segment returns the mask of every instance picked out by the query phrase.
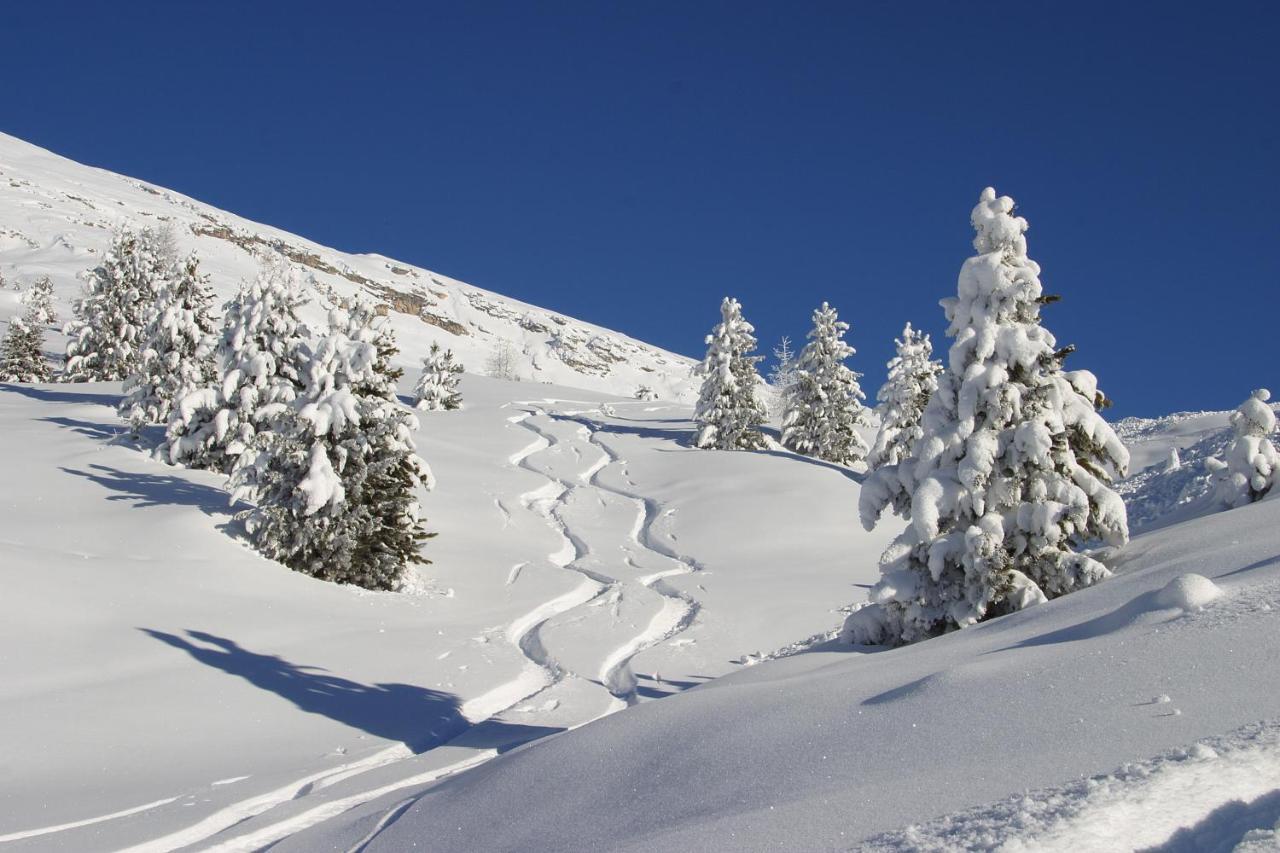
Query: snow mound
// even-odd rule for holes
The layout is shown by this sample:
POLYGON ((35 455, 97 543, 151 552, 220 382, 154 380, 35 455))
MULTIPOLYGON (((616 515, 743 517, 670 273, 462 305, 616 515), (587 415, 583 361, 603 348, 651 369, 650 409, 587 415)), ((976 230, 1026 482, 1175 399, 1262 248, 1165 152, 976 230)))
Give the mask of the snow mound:
POLYGON ((1197 610, 1204 607, 1222 595, 1222 589, 1211 580, 1199 574, 1190 573, 1174 578, 1156 594, 1156 601, 1163 608, 1177 608, 1187 611, 1197 610))

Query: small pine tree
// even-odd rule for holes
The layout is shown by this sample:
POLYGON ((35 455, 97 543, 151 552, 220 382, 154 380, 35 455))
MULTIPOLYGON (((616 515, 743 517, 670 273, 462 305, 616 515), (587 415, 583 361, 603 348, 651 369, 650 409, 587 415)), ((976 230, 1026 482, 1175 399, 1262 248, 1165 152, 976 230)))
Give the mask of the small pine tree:
POLYGON ((1275 433, 1277 420, 1274 412, 1269 404, 1270 392, 1266 389, 1258 389, 1231 415, 1230 422, 1235 436, 1221 458, 1206 459, 1207 466, 1217 479, 1214 498, 1226 508, 1236 508, 1266 497, 1280 478, 1280 457, 1270 437, 1275 433))
POLYGON ((293 400, 304 383, 299 369, 299 346, 306 333, 296 313, 303 303, 299 272, 276 257, 267 262, 252 283, 243 283, 236 298, 224 305, 224 326, 215 353, 216 377, 214 383, 184 395, 173 409, 161 452, 170 463, 230 472, 236 456, 250 443, 264 417, 272 416, 276 408, 293 400))
POLYGON ((922 432, 920 423, 925 407, 937 386, 937 376, 943 369, 940 362, 932 359, 932 346, 928 335, 915 331, 907 322, 900 338, 895 340, 896 356, 888 362, 888 378, 877 394, 877 410, 881 423, 867 462, 872 471, 884 465, 897 464, 911 455, 922 432))
POLYGON ((376 589, 399 589, 410 564, 427 562, 421 555, 421 545, 430 535, 423 530, 416 493, 432 485, 430 471, 415 453, 412 433, 418 426, 416 418, 396 404, 395 383, 400 373, 389 365, 396 350, 389 327, 366 306, 358 303, 347 311, 331 311, 329 333, 306 352, 306 390, 289 405, 278 407, 269 429, 259 429, 231 473, 235 496, 257 504, 239 515, 259 551, 297 570, 325 580, 376 589))
POLYGON ((765 446, 763 436, 756 428, 766 420, 765 408, 758 395, 761 380, 755 367, 762 357, 752 355, 756 347, 753 327, 742 317, 740 305, 736 299, 725 297, 721 307, 721 321, 706 338, 707 353, 697 372, 704 376, 694 418, 699 427, 694 444, 700 448, 727 449, 759 449, 765 446))
POLYGON ((808 341, 796 362, 795 379, 785 394, 786 406, 782 423, 782 444, 795 452, 846 465, 862 460, 868 447, 856 428, 869 426, 862 401, 865 397, 858 383, 861 374, 853 371, 843 363, 856 352, 843 338, 850 325, 838 319, 837 312, 825 302, 813 314, 813 327, 808 336, 808 341))
POLYGON ((642 384, 637 389, 633 396, 636 400, 643 401, 655 401, 659 398, 657 392, 649 386, 642 384))
POLYGON ((43 316, 37 308, 29 307, 23 317, 12 319, 4 337, 0 342, 0 382, 39 383, 51 381, 51 373, 43 352, 43 326, 37 321, 43 316))
POLYGON ((57 324, 58 318, 53 299, 53 284, 51 278, 46 275, 37 279, 22 295, 21 300, 31 313, 31 318, 34 322, 43 327, 57 324))
POLYGON ((156 298, 143 339, 145 344, 138 370, 125 380, 123 397, 119 405, 120 416, 129 421, 135 436, 145 424, 167 424, 175 407, 186 395, 212 384, 217 379, 212 353, 217 327, 210 311, 212 296, 207 286, 208 276, 201 273, 197 256, 193 253, 171 269, 169 275, 158 283, 156 298))
POLYGON ((1043 298, 1037 265, 1026 254, 1026 219, 1012 215, 1013 200, 986 189, 972 214, 977 254, 962 266, 957 296, 942 301, 955 343, 922 419, 922 432, 909 459, 874 471, 864 484, 859 505, 864 526, 871 529, 887 506, 908 515, 912 522, 882 556, 882 580, 871 590, 871 604, 850 615, 844 635, 858 642, 896 644, 915 641, 1071 592, 1109 575, 1105 566, 1076 549, 1093 542, 1123 545, 1128 536, 1124 503, 1108 484, 1128 467, 1128 452, 1096 409, 1105 402, 1091 373, 1061 371, 1064 355, 1039 320, 1043 298))
POLYGON ((422 410, 455 410, 461 408, 462 398, 458 389, 459 381, 464 369, 463 365, 455 361, 452 350, 442 350, 438 344, 433 342, 427 355, 423 361, 423 370, 415 388, 415 408, 422 410))
POLYGON ((141 354, 141 337, 146 324, 146 310, 154 302, 156 282, 163 275, 164 267, 149 232, 122 231, 115 236, 102 265, 90 271, 84 295, 74 304, 75 319, 65 328, 68 339, 65 377, 67 381, 116 381, 124 379, 137 369, 141 354))

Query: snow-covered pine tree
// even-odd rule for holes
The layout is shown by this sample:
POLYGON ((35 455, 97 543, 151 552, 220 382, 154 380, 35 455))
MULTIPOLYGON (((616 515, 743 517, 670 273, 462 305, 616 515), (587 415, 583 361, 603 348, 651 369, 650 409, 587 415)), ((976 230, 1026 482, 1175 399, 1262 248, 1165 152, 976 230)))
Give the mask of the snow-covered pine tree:
POLYGON ((74 304, 75 319, 64 329, 68 337, 65 377, 66 381, 122 381, 136 369, 141 355, 141 338, 145 325, 146 310, 154 302, 156 281, 163 276, 164 268, 150 231, 136 232, 125 230, 115 236, 102 264, 89 272, 85 292, 74 304))
POLYGON ((422 410, 455 410, 461 407, 462 400, 458 385, 464 366, 456 361, 451 350, 441 348, 438 343, 432 342, 428 354, 423 360, 423 370, 415 388, 415 408, 422 410))
POLYGON ((429 535, 422 528, 417 496, 419 489, 432 487, 430 471, 415 452, 412 433, 418 426, 416 418, 397 404, 394 384, 400 373, 389 364, 396 351, 389 327, 366 304, 331 311, 329 333, 306 351, 306 390, 290 404, 278 407, 269 429, 259 429, 231 475, 235 497, 257 504, 239 515, 259 551, 297 570, 328 581, 354 584, 371 589, 399 589, 409 564, 427 562, 419 552, 429 535))
POLYGON ((1270 392, 1266 389, 1257 389, 1231 416, 1230 421, 1235 437, 1225 450, 1222 458, 1206 459, 1207 468, 1216 476, 1215 499, 1227 508, 1236 508, 1266 497, 1280 478, 1280 457, 1271 437, 1276 431, 1276 415, 1269 404, 1270 392))
POLYGON ((171 268, 168 275, 158 283, 156 297, 143 338, 144 347, 138 369, 125 380, 119 410, 121 417, 129 421, 135 435, 147 424, 167 424, 177 404, 187 395, 213 384, 217 377, 212 353, 218 326, 210 311, 212 295, 207 286, 208 276, 200 272, 198 257, 193 253, 171 268))
POLYGON ((223 330, 214 355, 216 375, 214 383, 186 394, 174 406, 161 452, 170 463, 230 472, 235 459, 257 432, 264 408, 269 415, 275 407, 293 400, 304 381, 298 368, 299 346, 307 332, 297 317, 297 309, 306 301, 301 294, 301 277, 297 270, 276 257, 266 261, 253 283, 243 283, 237 296, 224 306, 223 330))
POLYGON ((920 423, 926 404, 937 386, 937 376, 943 370, 941 362, 932 359, 932 346, 928 335, 915 330, 907 322, 900 338, 895 339, 896 356, 888 362, 888 378, 877 395, 880 426, 867 462, 872 471, 886 464, 896 464, 910 456, 921 433, 920 423))
POLYGON ((656 401, 658 398, 657 392, 648 385, 640 384, 633 395, 636 400, 643 401, 656 401))
POLYGON ((22 293, 21 300, 31 314, 31 319, 42 327, 57 324, 58 319, 53 300, 53 284, 51 278, 46 275, 40 277, 26 290, 22 293))
POLYGON ((858 383, 860 376, 843 362, 856 352, 843 338, 850 326, 839 319, 836 311, 825 302, 813 314, 813 327, 808 334, 808 341, 796 362, 795 378, 785 395, 785 408, 782 424, 782 444, 798 453, 845 465, 864 459, 868 449, 856 427, 869 425, 862 401, 865 397, 858 383))
POLYGON ((12 318, 5 336, 0 342, 0 382, 38 383, 51 381, 51 372, 43 351, 43 324, 39 321, 44 316, 36 306, 29 306, 23 317, 12 318))
POLYGON ((752 325, 743 319, 740 305, 736 299, 726 297, 721 304, 721 321, 706 338, 707 353, 697 371, 704 377, 694 416, 699 427, 694 444, 700 448, 727 449, 759 449, 765 446, 763 435, 755 428, 766 420, 765 408, 757 393, 762 382, 755 367, 762 357, 752 356, 757 344, 752 325))
POLYGON ((921 434, 909 459, 877 469, 864 484, 860 505, 863 524, 870 530, 887 506, 909 515, 912 523, 882 556, 882 580, 871 590, 871 603, 848 617, 844 636, 858 643, 900 644, 926 638, 1084 587, 1110 574, 1101 563, 1075 550, 1091 542, 1124 543, 1128 534, 1124 504, 1108 483, 1127 468, 1129 453, 1096 409, 1102 400, 1091 373, 1061 371, 1063 352, 1040 322, 1041 288, 1038 265, 1026 256, 1025 219, 1013 215, 1014 202, 987 188, 972 213, 977 256, 966 261, 959 276, 958 295, 942 301, 952 339, 949 363, 925 409, 921 434))

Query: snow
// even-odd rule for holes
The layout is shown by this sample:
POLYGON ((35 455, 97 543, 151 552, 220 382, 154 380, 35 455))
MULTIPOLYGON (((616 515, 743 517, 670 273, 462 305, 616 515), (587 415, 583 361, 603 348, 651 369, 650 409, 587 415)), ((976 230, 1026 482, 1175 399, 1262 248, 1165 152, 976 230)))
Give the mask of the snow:
POLYGON ((781 453, 731 454, 693 450, 691 407, 589 395, 577 390, 464 376, 462 411, 421 412, 415 439, 439 483, 422 501, 428 528, 440 534, 424 546, 432 565, 416 568, 412 594, 369 593, 316 581, 257 556, 236 531, 221 475, 165 465, 128 441, 128 426, 115 416, 119 384, 0 386, 0 471, 23 487, 0 496, 0 550, 7 616, 0 626, 0 749, 11 784, 0 784, 0 837, 22 833, 13 850, 201 847, 302 829, 381 796, 396 797, 533 740, 741 669, 740 661, 832 629, 843 606, 858 600, 889 535, 868 536, 845 522, 859 487, 848 471, 781 453), (764 543, 746 532, 773 526, 777 532, 764 543))
MULTIPOLYGON (((344 298, 360 294, 390 306, 391 322, 402 347, 396 365, 415 374, 432 341, 449 349, 476 374, 497 350, 510 351, 513 372, 528 382, 550 382, 629 398, 641 383, 654 389, 662 400, 693 402, 698 386, 691 374, 695 361, 615 332, 547 309, 514 300, 422 268, 376 254, 352 254, 325 247, 288 232, 241 218, 167 189, 71 161, 0 132, 0 275, 9 284, 29 285, 46 274, 54 283, 54 307, 64 320, 71 320, 71 304, 81 294, 84 271, 99 265, 116 229, 171 226, 179 255, 197 251, 218 304, 233 296, 240 281, 256 277, 259 254, 280 250, 316 281, 317 295, 330 292, 344 298)), ((0 292, 0 328, 21 309, 16 292, 0 292)), ((302 318, 315 326, 323 322, 324 309, 315 298, 302 318)), ((49 335, 48 352, 61 356, 64 349, 64 335, 49 335)))
MULTIPOLYGON (((1076 808, 1057 789, 1078 800, 1097 785, 1076 791, 1074 779, 1104 774, 1116 777, 1079 812, 1098 815, 1097 825, 1147 845, 1164 843, 1184 828, 1214 824, 1233 799, 1251 803, 1280 785, 1274 702, 1280 667, 1273 650, 1280 610, 1280 506, 1271 500, 1135 537, 1111 578, 1098 586, 933 640, 887 652, 827 645, 754 666, 661 702, 649 703, 507 755, 414 795, 414 802, 372 838, 368 850, 451 850, 846 849, 943 815, 984 808, 993 822, 1009 809, 995 804, 1044 788, 1023 849, 1047 849, 1036 842, 1076 808), (1155 598, 1171 579, 1199 573, 1224 589, 1224 597, 1203 610, 1184 612, 1164 608, 1155 598), (1201 741, 1218 753, 1211 773, 1171 753, 1201 741), (1115 769, 1127 763, 1149 767, 1145 772, 1115 769), (493 821, 493 815, 519 815, 519 820, 493 821)), ((395 804, 387 799, 281 843, 280 851, 336 849, 358 829, 366 831, 395 804)), ((1090 843, 1087 818, 1060 826, 1061 846, 1074 839, 1077 850, 1115 849, 1115 836, 1090 843)))
POLYGON ((1203 608, 1222 595, 1222 591, 1213 581, 1199 574, 1189 573, 1173 579, 1157 593, 1155 601, 1162 607, 1177 608, 1187 611, 1203 608))
MULTIPOLYGON (((135 440, 116 415, 121 384, 0 385, 0 584, 0 844, 7 850, 470 850, 1061 849, 1274 850, 1280 833, 1280 727, 1274 698, 1280 679, 1280 500, 1266 500, 1219 512, 1208 462, 1233 441, 1230 413, 1193 413, 1115 424, 1134 472, 1114 485, 1127 507, 1134 539, 1093 553, 1113 574, 1095 586, 916 645, 892 650, 839 643, 835 629, 880 576, 876 564, 903 526, 858 527, 862 473, 768 446, 754 453, 694 450, 692 362, 611 332, 375 255, 347 255, 124 177, 83 167, 0 134, 0 275, 25 285, 48 273, 61 317, 118 226, 173 222, 181 252, 196 248, 220 300, 257 272, 251 251, 279 244, 318 282, 302 320, 317 326, 325 294, 372 294, 392 307, 404 406, 431 342, 478 366, 507 346, 523 383, 465 374, 462 410, 420 412, 413 440, 437 477, 420 506, 432 538, 402 593, 369 592, 319 581, 264 559, 247 546, 220 474, 165 465, 149 453, 164 431, 150 426, 135 440), (660 399, 635 399, 642 384, 660 399)), ((1023 240, 1008 210, 979 223, 979 242, 1023 240)), ((1030 430, 1012 437, 1026 455, 1043 455, 1045 434, 1030 430)), ((1081 400, 1097 391, 1091 373, 1062 374, 1081 400)), ((25 310, 13 290, 0 291, 0 323, 25 310)), ((1010 363, 1026 355, 1022 340, 967 342, 1002 347, 1010 363)), ((1018 523, 1044 529, 1050 510, 1041 505, 1018 523)), ((318 469, 316 500, 336 484, 318 469)), ((974 459, 996 451, 975 438, 974 459)))

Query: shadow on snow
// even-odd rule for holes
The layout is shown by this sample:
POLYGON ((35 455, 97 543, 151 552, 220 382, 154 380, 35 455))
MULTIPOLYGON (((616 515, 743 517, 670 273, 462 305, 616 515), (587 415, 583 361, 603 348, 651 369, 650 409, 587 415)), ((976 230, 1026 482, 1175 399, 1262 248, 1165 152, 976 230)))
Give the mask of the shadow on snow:
POLYGON ((211 516, 227 516, 233 513, 228 494, 223 490, 191 481, 177 475, 136 473, 123 471, 99 464, 90 464, 87 470, 60 467, 66 473, 82 477, 119 494, 108 497, 109 501, 133 501, 135 507, 144 508, 167 505, 180 505, 196 507, 211 516))
MULTIPOLYGON (((320 715, 380 738, 403 743, 416 754, 427 751, 473 728, 472 723, 462 716, 456 696, 442 691, 400 683, 364 684, 331 674, 322 668, 295 664, 280 657, 249 651, 231 640, 202 631, 186 630, 186 637, 142 627, 141 632, 187 654, 199 662, 238 677, 259 688, 279 695, 304 712, 320 715)), ((485 737, 468 737, 468 746, 505 750, 563 729, 502 723, 490 720, 475 727, 485 729, 485 737)))
POLYGON ((115 410, 121 398, 120 394, 107 394, 88 392, 76 392, 68 389, 75 387, 74 383, 62 386, 57 389, 43 388, 30 385, 11 383, 0 383, 0 391, 15 393, 45 402, 78 403, 107 406, 115 410))

